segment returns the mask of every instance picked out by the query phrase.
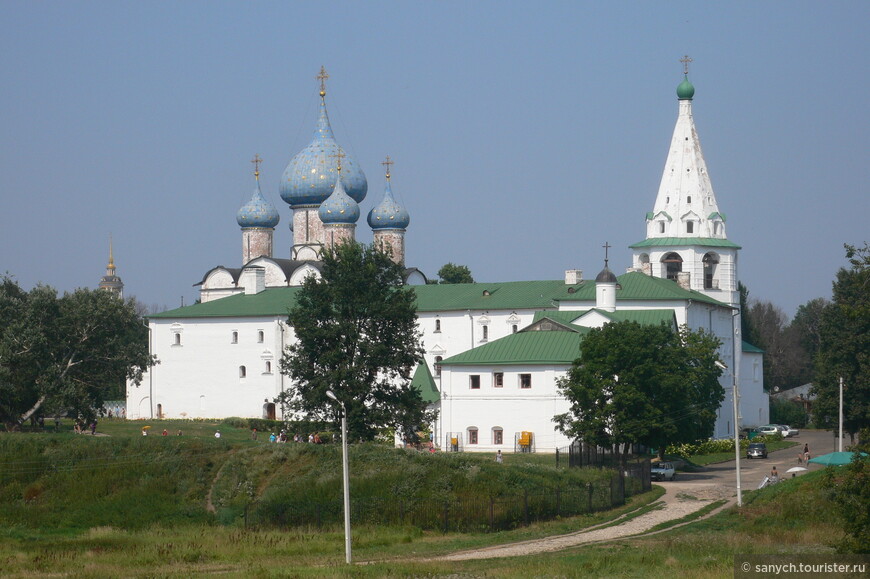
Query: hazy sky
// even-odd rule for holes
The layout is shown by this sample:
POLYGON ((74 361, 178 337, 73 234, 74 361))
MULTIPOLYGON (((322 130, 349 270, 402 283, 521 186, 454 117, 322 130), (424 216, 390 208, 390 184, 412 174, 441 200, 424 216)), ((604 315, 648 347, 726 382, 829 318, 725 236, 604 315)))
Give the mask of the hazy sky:
POLYGON ((114 238, 115 261, 127 293, 146 303, 173 307, 196 299, 195 283, 214 265, 240 266, 242 237, 234 215, 254 192, 251 157, 260 154, 262 191, 282 213, 276 234, 276 257, 290 257, 290 211, 277 192, 286 163, 312 138, 319 96, 315 76, 323 64, 329 73, 327 104, 337 141, 358 160, 370 182, 356 238, 371 241, 365 216, 384 194, 383 158, 393 157, 393 191, 412 216, 407 235, 407 262, 433 277, 446 261, 468 265, 477 281, 557 279, 576 267, 592 278, 602 267, 604 241, 611 243, 611 268, 620 273, 632 264, 629 245, 645 238, 645 212, 652 210, 678 109, 675 89, 682 77, 680 57, 692 56, 690 79, 695 84, 694 115, 719 207, 727 216, 728 238, 742 246, 738 273, 753 297, 771 300, 788 312, 814 297, 829 297, 835 271, 845 263, 843 243, 863 244, 868 235, 870 2, 421 2, 21 1, 0 1, 0 192, 3 209, 0 270, 12 273, 26 289, 41 281, 62 290, 96 285, 105 272, 110 232, 114 238))

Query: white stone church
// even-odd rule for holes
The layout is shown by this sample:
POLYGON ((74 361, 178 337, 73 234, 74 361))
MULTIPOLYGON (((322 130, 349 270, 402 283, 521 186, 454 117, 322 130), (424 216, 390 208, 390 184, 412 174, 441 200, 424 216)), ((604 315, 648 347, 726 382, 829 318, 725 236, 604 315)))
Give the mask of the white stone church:
MULTIPOLYGON (((727 239, 725 214, 719 211, 692 116, 694 89, 687 76, 677 88, 678 116, 654 209, 646 214, 646 238, 632 246, 632 267, 618 277, 607 266, 593 279, 585 279, 581 270, 569 270, 558 280, 442 285, 429 285, 423 272, 406 267, 406 282, 416 287, 419 326, 426 355, 413 377, 425 400, 441 412, 432 427, 434 444, 445 450, 550 452, 571 442, 554 428, 553 416, 568 410, 568 403, 558 392, 556 384, 579 354, 580 342, 587 329, 622 320, 704 329, 721 339, 720 357, 729 368, 721 378, 726 394, 715 427, 714 437, 733 436, 735 422, 732 410, 734 383, 739 383, 740 426, 754 426, 768 423, 768 397, 762 386, 762 351, 741 341, 737 262, 739 246, 727 239)), ((367 179, 356 162, 344 154, 332 132, 326 110, 325 72, 321 69, 321 103, 313 141, 290 160, 282 176, 280 195, 292 211, 293 244, 287 257, 274 256, 273 235, 280 214, 261 194, 257 170, 255 194, 236 214, 242 237, 242 264, 237 268, 218 266, 207 272, 199 284, 201 303, 149 317, 150 350, 159 360, 139 385, 127 387, 128 419, 167 418, 281 417, 272 400, 293 384, 277 367, 284 348, 294 340, 293 328, 287 325, 287 312, 304 277, 319 274, 321 251, 342 240, 355 239, 355 229, 367 191, 367 179)), ((405 264, 405 235, 411 217, 393 197, 390 186, 390 161, 387 157, 384 196, 367 215, 376 242, 388 249, 396 263, 405 264)))

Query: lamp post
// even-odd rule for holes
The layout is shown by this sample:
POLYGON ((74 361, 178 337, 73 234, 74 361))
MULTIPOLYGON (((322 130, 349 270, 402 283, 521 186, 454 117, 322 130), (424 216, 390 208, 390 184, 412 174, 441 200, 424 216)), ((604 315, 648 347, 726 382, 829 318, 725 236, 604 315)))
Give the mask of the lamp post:
MULTIPOLYGON (((740 448, 738 410, 738 382, 736 374, 732 369, 732 395, 734 419, 734 433, 735 455, 736 480, 737 502, 738 507, 742 507, 741 473, 740 468, 741 449, 740 448)), ((714 362, 716 366, 724 370, 728 370, 728 366, 718 360, 714 362)))
POLYGON ((337 398, 331 390, 327 390, 326 395, 341 406, 342 420, 341 424, 342 448, 343 484, 344 508, 345 545, 346 559, 346 564, 352 564, 352 558, 350 512, 349 466, 348 459, 347 434, 347 416, 345 404, 337 398))

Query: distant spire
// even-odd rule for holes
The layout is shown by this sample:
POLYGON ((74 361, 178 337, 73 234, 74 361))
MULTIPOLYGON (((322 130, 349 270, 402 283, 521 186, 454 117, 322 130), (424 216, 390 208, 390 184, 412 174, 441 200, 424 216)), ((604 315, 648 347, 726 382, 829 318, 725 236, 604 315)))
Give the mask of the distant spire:
POLYGON ((256 181, 259 181, 259 166, 261 162, 262 164, 262 160, 263 159, 259 158, 258 154, 255 154, 255 156, 251 161, 251 163, 255 165, 255 169, 254 174, 256 181))
POLYGON ((105 276, 102 277, 99 284, 99 288, 109 291, 120 297, 123 297, 123 283, 120 278, 116 276, 116 270, 113 257, 113 243, 112 236, 110 233, 109 246, 109 259, 105 276))
POLYGON ((326 71, 324 66, 321 66, 320 73, 314 78, 320 82, 320 95, 321 99, 324 99, 326 95, 326 86, 325 81, 330 77, 326 71))
POLYGON ((381 163, 382 165, 386 167, 386 173, 385 175, 387 180, 389 181, 391 176, 390 169, 390 167, 395 163, 391 159, 389 155, 387 155, 385 161, 381 163))
POLYGON ((115 267, 113 257, 113 245, 112 236, 110 232, 109 249, 109 261, 107 267, 107 275, 115 275, 115 267))
POLYGON ((680 58, 680 62, 684 64, 684 75, 687 75, 689 71, 689 63, 693 62, 693 59, 691 58, 687 55, 685 55, 681 60, 680 58))

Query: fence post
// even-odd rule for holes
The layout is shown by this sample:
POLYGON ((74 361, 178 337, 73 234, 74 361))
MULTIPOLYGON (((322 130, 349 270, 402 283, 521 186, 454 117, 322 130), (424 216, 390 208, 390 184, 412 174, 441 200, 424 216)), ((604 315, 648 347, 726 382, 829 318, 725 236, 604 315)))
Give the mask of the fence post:
POLYGON ((559 467, 560 457, 560 451, 558 447, 556 450, 556 464, 557 468, 559 467))
POLYGON ((489 520, 490 532, 494 531, 494 500, 492 495, 490 493, 489 500, 490 498, 489 513, 489 520))
POLYGON ((560 487, 556 487, 556 517, 560 516, 560 495, 561 491, 560 487))
POLYGON ((588 490, 588 511, 589 513, 593 512, 593 494, 594 490, 593 485, 590 481, 588 484, 587 482, 588 490))
POLYGON ((525 527, 530 525, 529 517, 528 500, 528 491, 527 488, 524 492, 524 517, 525 527))
POLYGON ((449 511, 449 501, 445 500, 444 504, 443 517, 443 525, 444 523, 443 532, 448 533, 449 523, 448 515, 449 511))

